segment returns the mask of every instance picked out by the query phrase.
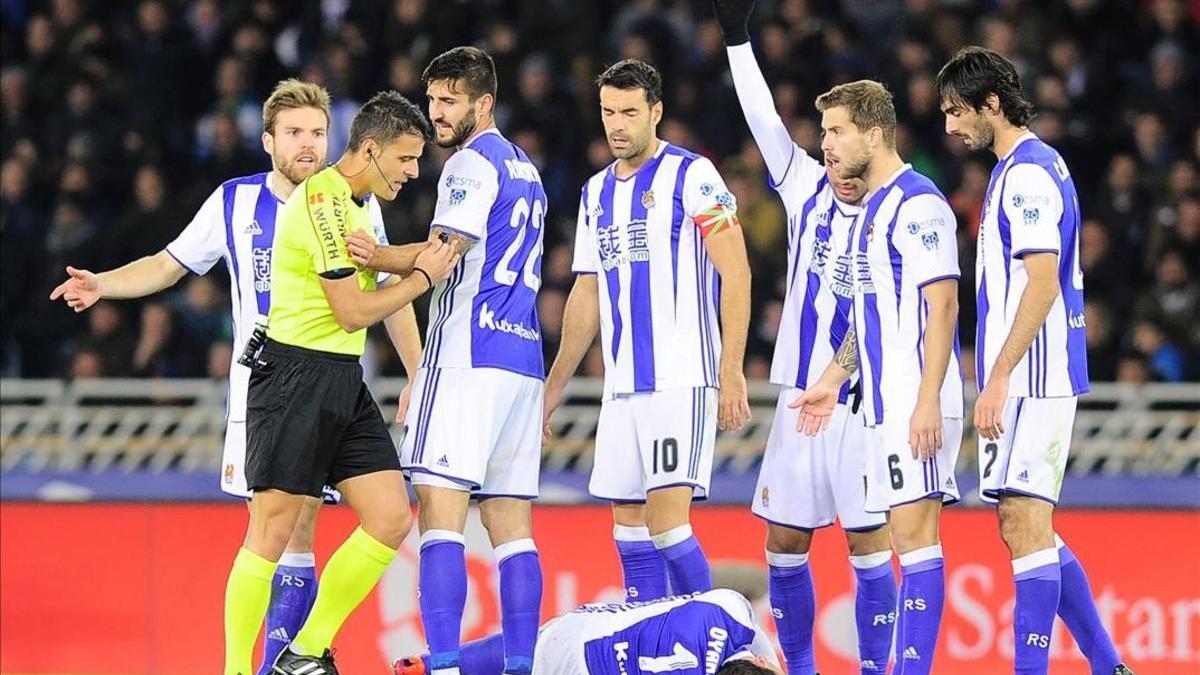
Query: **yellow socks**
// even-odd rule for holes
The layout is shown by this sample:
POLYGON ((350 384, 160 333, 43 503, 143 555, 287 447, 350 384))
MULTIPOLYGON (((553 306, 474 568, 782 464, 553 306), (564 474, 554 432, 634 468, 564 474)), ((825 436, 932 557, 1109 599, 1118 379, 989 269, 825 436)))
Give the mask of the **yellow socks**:
POLYGON ((375 586, 396 554, 395 550, 380 542, 358 527, 328 561, 320 577, 316 600, 307 620, 295 638, 291 649, 299 654, 319 656, 330 646, 336 634, 350 614, 375 586))
POLYGON ((228 579, 225 598, 225 675, 253 675, 252 661, 254 646, 268 607, 271 591, 271 583, 277 564, 259 556, 245 548, 241 548, 236 556, 228 579))

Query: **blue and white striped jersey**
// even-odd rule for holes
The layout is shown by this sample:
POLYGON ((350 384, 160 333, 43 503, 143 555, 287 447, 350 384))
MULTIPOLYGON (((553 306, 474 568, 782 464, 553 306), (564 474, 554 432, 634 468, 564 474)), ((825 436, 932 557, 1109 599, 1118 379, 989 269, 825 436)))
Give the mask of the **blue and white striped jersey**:
POLYGON ((545 376, 536 301, 540 283, 543 231, 547 202, 538 171, 523 151, 493 128, 480 133, 447 160, 441 175, 433 224, 477 240, 448 279, 435 286, 431 300, 431 313, 422 367, 497 368, 541 379, 545 376))
MULTIPOLYGON (((236 362, 253 328, 256 316, 268 314, 271 298, 271 263, 277 211, 284 202, 270 189, 270 172, 231 179, 225 182, 208 197, 192 220, 166 250, 181 266, 198 275, 206 274, 219 260, 225 259, 231 281, 231 295, 234 336, 227 414, 231 421, 244 421, 250 370, 236 362)), ((381 244, 388 244, 378 201, 368 194, 367 198, 375 237, 381 244)), ((380 282, 388 275, 380 274, 380 282)))
POLYGON ((1032 253, 1049 252, 1058 254, 1060 293, 1027 353, 1012 371, 1008 395, 1037 398, 1077 396, 1089 390, 1082 272, 1079 260, 1080 210, 1074 183, 1061 155, 1033 134, 1027 132, 994 168, 987 192, 977 245, 976 276, 978 319, 976 342, 976 380, 981 389, 986 383, 1001 347, 1011 330, 1022 294, 1028 282, 1023 256, 1032 253))
MULTIPOLYGON (((929 179, 905 164, 868 198, 854 225, 847 254, 839 257, 834 269, 834 292, 853 292, 852 318, 856 329, 859 358, 859 373, 863 386, 864 410, 868 424, 877 425, 892 419, 909 419, 915 407, 924 365, 924 331, 928 310, 920 288, 935 281, 960 277, 955 216, 944 196, 929 179)), ((959 361, 959 344, 956 326, 953 349, 941 390, 941 414, 949 418, 963 417, 963 384, 959 361)))
POLYGON ((708 219, 734 216, 737 203, 710 160, 662 141, 654 157, 628 178, 618 179, 612 165, 590 178, 583 187, 577 226, 573 268, 576 273, 597 273, 600 296, 601 335, 605 367, 605 397, 686 387, 717 387, 721 345, 719 321, 719 277, 705 247, 702 228, 708 219))

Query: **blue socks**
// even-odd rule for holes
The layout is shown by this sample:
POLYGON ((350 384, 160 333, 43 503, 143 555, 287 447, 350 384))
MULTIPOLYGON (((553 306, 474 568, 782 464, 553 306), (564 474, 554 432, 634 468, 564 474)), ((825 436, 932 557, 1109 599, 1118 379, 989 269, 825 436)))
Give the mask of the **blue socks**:
POLYGON ((1061 593, 1057 611, 1089 663, 1094 675, 1111 675, 1121 660, 1112 641, 1099 616, 1086 573, 1070 549, 1056 536, 1060 565, 1061 593))
MULTIPOLYGON (((538 633, 543 586, 542 571, 534 540, 527 538, 506 543, 495 548, 495 556, 498 563, 503 636, 502 646, 504 673, 515 675, 529 675, 532 670, 534 651, 538 633)), ((467 666, 465 654, 462 660, 462 670, 467 673, 490 672, 467 666)))
POLYGON ((893 675, 928 675, 931 670, 944 605, 945 585, 944 562, 941 545, 937 544, 900 555, 902 578, 900 592, 896 650, 896 665, 893 675))
POLYGON ((317 580, 314 554, 310 553, 284 553, 280 560, 271 584, 271 594, 265 622, 264 660, 257 675, 270 675, 274 663, 279 654, 295 636, 305 621, 315 601, 317 589, 317 580))
POLYGON ((698 541, 694 536, 691 525, 685 524, 653 537, 653 544, 665 560, 673 595, 682 595, 712 590, 711 570, 698 541))
POLYGON ((1012 560, 1016 593, 1016 603, 1014 609, 1015 656, 1014 661, 1016 675, 1045 675, 1048 671, 1051 634, 1059 602, 1061 581, 1059 556, 1056 548, 1049 548, 1012 560))
POLYGON ((660 598, 668 595, 668 577, 666 560, 654 545, 651 539, 648 528, 614 525, 613 534, 622 567, 627 602, 642 601, 660 598))
POLYGON ((855 610, 861 673, 886 673, 897 614, 897 585, 891 562, 892 556, 891 550, 849 558, 857 580, 855 610))
POLYGON ((465 541, 461 533, 442 530, 429 530, 421 536, 419 575, 419 603, 426 637, 430 650, 430 665, 433 673, 458 673, 461 627, 467 593, 467 577, 465 557, 465 541))
POLYGON ((808 563, 808 554, 785 554, 766 551, 766 557, 769 567, 769 597, 780 643, 787 665, 788 673, 796 675, 813 675, 815 668, 813 641, 816 603, 811 573, 808 563))

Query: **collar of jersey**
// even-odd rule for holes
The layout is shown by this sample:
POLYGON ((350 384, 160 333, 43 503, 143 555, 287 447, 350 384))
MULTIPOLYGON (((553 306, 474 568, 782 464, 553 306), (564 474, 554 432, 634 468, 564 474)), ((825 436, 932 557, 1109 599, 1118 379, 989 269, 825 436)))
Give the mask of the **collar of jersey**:
POLYGON ((653 163, 653 160, 661 155, 670 144, 664 140, 660 140, 659 145, 651 159, 646 162, 633 173, 628 176, 623 178, 616 176, 615 169, 618 159, 609 165, 609 172, 616 181, 621 182, 625 182, 638 176, 641 171, 653 163))
POLYGON ((1035 139, 1038 137, 1031 131, 1028 130, 1018 137, 1018 138, 1003 158, 1000 158, 1001 163, 1002 162, 1012 156, 1021 144, 1028 140, 1035 139))
POLYGON ((460 147, 459 149, 464 149, 470 147, 473 143, 487 134, 492 133, 502 137, 497 127, 494 126, 476 134, 460 147))
POLYGON ((900 176, 912 169, 911 163, 905 163, 895 172, 874 192, 865 197, 864 204, 877 195, 882 194, 896 182, 900 176))

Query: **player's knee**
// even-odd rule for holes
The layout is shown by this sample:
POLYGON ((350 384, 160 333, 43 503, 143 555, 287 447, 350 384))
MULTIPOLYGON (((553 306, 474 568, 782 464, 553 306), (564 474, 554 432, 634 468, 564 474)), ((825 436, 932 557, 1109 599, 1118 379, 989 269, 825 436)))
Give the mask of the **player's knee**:
POLYGON ((365 531, 380 542, 390 547, 398 549, 412 528, 413 516, 409 509, 400 506, 372 513, 368 516, 363 518, 362 526, 365 531))
POLYGON ((811 532, 773 525, 769 525, 768 529, 766 545, 767 550, 774 553, 793 554, 803 554, 809 551, 811 544, 812 536, 811 532))
POLYGON ((1021 501, 1001 500, 998 509, 998 515, 1001 538, 1013 554, 1022 554, 1043 548, 1042 544, 1053 541, 1053 526, 1049 519, 1044 517, 1038 510, 1021 501))
POLYGON ((888 527, 886 525, 876 529, 863 532, 847 532, 847 539, 850 556, 862 556, 889 550, 890 544, 888 527))

